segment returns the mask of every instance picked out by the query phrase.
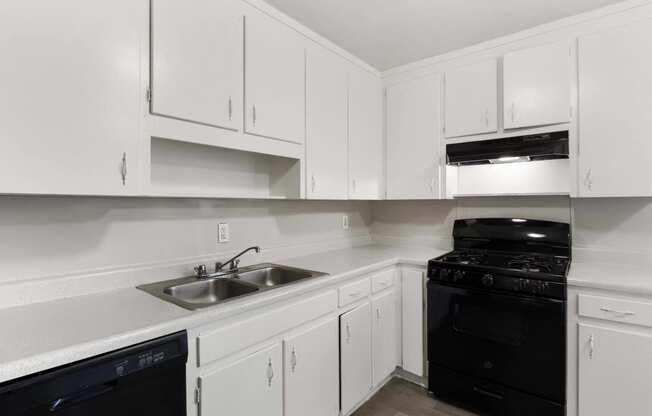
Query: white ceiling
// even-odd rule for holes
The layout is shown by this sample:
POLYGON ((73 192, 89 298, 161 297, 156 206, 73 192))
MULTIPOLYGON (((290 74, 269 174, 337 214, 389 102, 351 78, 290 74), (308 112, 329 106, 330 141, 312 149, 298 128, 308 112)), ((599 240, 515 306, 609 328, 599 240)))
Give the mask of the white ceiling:
POLYGON ((622 0, 266 0, 271 4, 310 28, 379 69, 383 70, 478 43, 613 3, 617 3, 622 0))

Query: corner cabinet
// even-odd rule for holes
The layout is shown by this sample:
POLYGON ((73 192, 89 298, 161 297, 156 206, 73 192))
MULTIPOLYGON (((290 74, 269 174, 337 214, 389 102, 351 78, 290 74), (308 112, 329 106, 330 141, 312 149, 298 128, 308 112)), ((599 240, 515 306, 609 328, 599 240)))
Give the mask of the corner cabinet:
POLYGON ((652 335, 588 325, 579 324, 579 416, 648 415, 652 408, 652 402, 650 374, 652 374, 652 335))
POLYGON ((307 57, 306 90, 307 109, 306 114, 306 178, 308 199, 347 199, 347 133, 348 125, 347 102, 347 63, 338 56, 320 47, 314 46, 308 49, 307 57))
POLYGON ((525 128, 565 123, 570 121, 571 113, 571 48, 569 43, 561 42, 517 51, 505 54, 503 62, 504 124, 505 129, 525 128))
POLYGON ((449 138, 496 132, 498 117, 498 82, 497 61, 493 59, 477 63, 446 72, 445 77, 445 136, 449 138))
POLYGON ((248 356, 226 367, 200 377, 198 386, 201 390, 200 415, 204 416, 209 415, 247 416, 256 415, 283 416, 283 364, 282 347, 279 343, 248 356))
POLYGON ((339 377, 338 322, 336 318, 332 318, 284 340, 285 372, 285 411, 284 416, 339 416, 339 377))
POLYGON ((393 85, 387 88, 387 199, 438 199, 440 194, 440 163, 441 153, 439 140, 441 131, 441 77, 437 75, 393 85))
POLYGON ((251 134, 297 143, 304 143, 305 133, 305 38, 293 29, 283 24, 252 6, 245 5, 245 132, 251 134))
POLYGON ((652 46, 649 40, 652 36, 652 20, 648 18, 624 27, 617 27, 580 37, 578 46, 579 64, 579 197, 633 197, 652 196, 652 182, 649 177, 652 164, 652 141, 649 136, 652 123, 652 46))
POLYGON ((243 12, 241 2, 237 0, 198 0, 190 4, 177 0, 151 0, 151 113, 207 125, 241 131, 242 126, 243 40, 243 12))
POLYGON ((3 1, 0 16, 0 35, 3 39, 0 84, 0 113, 2 161, 0 165, 0 194, 138 195, 140 183, 139 160, 140 126, 145 95, 141 82, 141 62, 146 56, 146 41, 143 36, 148 20, 148 3, 125 0, 98 3, 81 0, 63 0, 51 3, 19 0, 3 1))
POLYGON ((373 200, 382 198, 383 194, 382 174, 383 170, 382 105, 382 84, 380 76, 358 67, 351 66, 349 73, 349 145, 348 160, 349 178, 348 195, 349 199, 373 200))

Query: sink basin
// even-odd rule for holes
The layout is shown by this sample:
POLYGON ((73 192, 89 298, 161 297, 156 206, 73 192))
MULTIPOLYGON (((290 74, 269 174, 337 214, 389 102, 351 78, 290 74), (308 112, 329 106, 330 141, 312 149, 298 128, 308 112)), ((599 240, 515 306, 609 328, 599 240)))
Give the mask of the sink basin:
POLYGON ((183 302, 194 304, 203 304, 214 303, 237 297, 260 290, 257 286, 249 285, 245 283, 231 279, 211 279, 209 280, 200 280, 193 282, 169 287, 163 290, 164 293, 183 302))
POLYGON ((156 297, 190 310, 195 310, 215 305, 220 303, 273 289, 298 282, 326 275, 325 273, 272 264, 259 264, 221 273, 202 279, 195 277, 188 277, 138 286, 138 288, 156 297))
POLYGON ((294 269, 282 266, 269 265, 268 267, 244 272, 237 273, 235 277, 243 281, 255 284, 259 286, 270 288, 275 286, 284 285, 306 279, 315 277, 322 274, 305 270, 294 269))

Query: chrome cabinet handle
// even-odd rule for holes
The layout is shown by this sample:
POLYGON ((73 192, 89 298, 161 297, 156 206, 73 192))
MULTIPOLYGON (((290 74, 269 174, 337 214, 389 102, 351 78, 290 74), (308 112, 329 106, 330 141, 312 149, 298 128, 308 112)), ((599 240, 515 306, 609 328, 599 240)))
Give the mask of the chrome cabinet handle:
POLYGON ((257 116, 256 107, 257 106, 253 105, 252 113, 253 123, 254 128, 256 126, 257 116))
POLYGON ((592 177, 592 169, 588 169, 587 173, 586 174, 584 183, 588 190, 591 191, 592 189, 593 182, 592 177))
POLYGON ((354 178, 352 181, 352 187, 354 194, 356 191, 356 181, 354 178))
POLYGON ((121 174, 122 182, 123 186, 126 185, 127 170, 127 159, 126 152, 124 152, 122 158, 121 170, 121 174))
POLYGON ((380 308, 377 308, 376 310, 376 314, 377 320, 380 320, 381 318, 381 313, 380 308))
POLYGON ((296 371, 297 361, 297 355, 296 350, 297 349, 293 348, 291 358, 291 369, 293 373, 296 371))
POLYGON ((268 362, 267 371, 268 387, 271 387, 273 378, 274 376, 274 372, 271 357, 268 362))
POLYGON ((486 128, 487 127, 489 126, 489 110, 487 109, 485 109, 484 118, 486 128))
POLYGON ((350 326, 347 322, 346 327, 346 342, 349 343, 350 343, 351 337, 351 331, 350 326))
POLYGON ((311 177, 311 186, 312 192, 315 192, 316 184, 314 173, 311 177))
POLYGON ((228 117, 230 122, 232 120, 233 110, 232 102, 232 98, 233 97, 229 96, 228 105, 228 117))
POLYGON ((636 314, 635 312, 629 311, 621 311, 613 309, 606 307, 601 307, 600 310, 607 313, 612 313, 616 315, 623 316, 635 316, 636 314))
POLYGON ((353 298, 354 297, 359 297, 361 294, 361 292, 357 291, 355 292, 353 292, 348 295, 348 296, 353 298))
POLYGON ((595 338, 593 334, 591 334, 589 338, 589 359, 592 360, 593 360, 594 355, 595 343, 595 338))
POLYGON ((511 105, 511 121, 514 122, 516 117, 515 113, 516 111, 516 106, 515 102, 512 102, 511 105))

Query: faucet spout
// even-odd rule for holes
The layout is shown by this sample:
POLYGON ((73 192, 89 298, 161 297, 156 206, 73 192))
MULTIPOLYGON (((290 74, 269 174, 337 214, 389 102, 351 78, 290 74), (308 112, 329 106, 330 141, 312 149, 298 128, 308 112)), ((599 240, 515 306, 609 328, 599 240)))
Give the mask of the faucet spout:
POLYGON ((256 253, 260 253, 260 246, 253 246, 244 250, 238 254, 234 256, 228 260, 223 262, 217 262, 215 265, 215 273, 220 272, 224 270, 227 265, 231 271, 232 270, 237 269, 240 262, 239 258, 245 254, 250 251, 255 251, 256 253))

